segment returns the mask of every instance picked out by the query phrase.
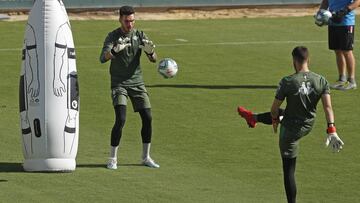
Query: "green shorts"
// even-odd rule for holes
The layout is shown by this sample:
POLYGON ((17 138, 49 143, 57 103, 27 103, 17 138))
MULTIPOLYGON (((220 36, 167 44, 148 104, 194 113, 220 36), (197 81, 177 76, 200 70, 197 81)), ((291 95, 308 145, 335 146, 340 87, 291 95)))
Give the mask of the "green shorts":
POLYGON ((280 151, 282 158, 296 158, 298 154, 299 150, 299 140, 303 137, 307 135, 311 130, 312 129, 304 129, 294 130, 281 125, 280 129, 279 142, 280 151))
POLYGON ((128 87, 122 86, 124 87, 118 87, 112 88, 112 95, 111 93, 113 104, 114 106, 119 105, 127 105, 127 98, 129 97, 132 103, 134 111, 137 112, 142 109, 152 108, 151 107, 151 106, 148 94, 146 89, 144 85, 140 85, 138 86, 128 87))

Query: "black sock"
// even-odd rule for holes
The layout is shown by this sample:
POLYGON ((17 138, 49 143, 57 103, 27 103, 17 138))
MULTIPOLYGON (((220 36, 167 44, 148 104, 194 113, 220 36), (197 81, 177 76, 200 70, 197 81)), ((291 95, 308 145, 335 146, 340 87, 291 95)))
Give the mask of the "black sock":
MULTIPOLYGON (((269 112, 264 112, 266 113, 262 113, 255 115, 255 120, 258 122, 264 123, 265 124, 270 125, 272 124, 272 120, 271 113, 269 112)), ((284 111, 283 109, 279 109, 279 116, 283 116, 284 115, 284 111)))
POLYGON ((295 179, 295 178, 296 158, 282 158, 283 166, 284 183, 287 199, 288 203, 295 203, 296 201, 296 195, 297 191, 295 179))
POLYGON ((151 143, 152 131, 152 120, 151 109, 143 109, 139 111, 140 117, 141 115, 142 123, 142 127, 141 131, 142 141, 144 143, 151 143))
POLYGON ((272 120, 271 113, 269 112, 265 112, 267 113, 261 113, 256 115, 256 119, 258 123, 259 122, 270 125, 272 124, 272 120))
POLYGON ((119 145, 122 134, 122 130, 126 120, 126 106, 124 105, 117 105, 114 107, 115 115, 115 121, 114 125, 112 129, 111 136, 111 146, 113 146, 115 147, 119 145))

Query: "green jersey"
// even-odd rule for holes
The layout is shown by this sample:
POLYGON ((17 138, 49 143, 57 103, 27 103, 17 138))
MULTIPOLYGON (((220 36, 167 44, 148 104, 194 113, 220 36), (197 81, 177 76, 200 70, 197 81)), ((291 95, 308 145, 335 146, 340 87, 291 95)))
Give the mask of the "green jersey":
POLYGON ((330 92, 329 84, 326 79, 322 76, 312 72, 299 72, 292 75, 285 77, 280 81, 275 98, 282 101, 286 98, 287 103, 285 111, 284 116, 281 122, 284 126, 290 129, 304 131, 311 130, 316 116, 316 107, 323 94, 329 94, 330 92))
POLYGON ((127 47, 123 50, 116 54, 113 59, 111 59, 110 69, 111 81, 111 87, 132 86, 138 86, 144 84, 140 64, 141 50, 138 45, 142 44, 142 40, 147 38, 144 32, 133 29, 131 32, 125 34, 119 27, 118 29, 114 30, 108 34, 105 40, 100 57, 100 61, 104 63, 106 62, 105 57, 105 52, 110 52, 113 47, 117 42, 119 38, 130 38, 131 46, 127 47))

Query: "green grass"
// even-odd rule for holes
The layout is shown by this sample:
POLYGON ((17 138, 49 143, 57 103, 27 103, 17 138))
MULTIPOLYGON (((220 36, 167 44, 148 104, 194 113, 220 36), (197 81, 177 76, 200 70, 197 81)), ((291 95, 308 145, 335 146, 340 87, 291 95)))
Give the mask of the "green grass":
MULTIPOLYGON (((81 108, 80 119, 80 141, 77 159, 78 167, 74 173, 24 173, 21 168, 22 158, 19 128, 18 97, 18 80, 21 62, 20 58, 25 22, 0 22, 0 73, 1 77, 0 98, 0 202, 216 202, 261 202, 272 203, 285 202, 280 158, 277 145, 277 135, 272 133, 271 127, 259 124, 256 129, 249 129, 235 111, 239 104, 257 112, 268 111, 273 99, 276 86, 282 76, 293 73, 290 52, 295 45, 306 45, 311 49, 311 70, 325 75, 332 83, 336 78, 335 56, 327 48, 327 29, 315 27, 312 17, 297 18, 155 21, 137 21, 137 27, 144 30, 157 45, 156 49, 160 58, 171 57, 178 62, 180 69, 177 77, 169 80, 162 79, 156 71, 156 67, 143 58, 142 64, 145 80, 150 93, 154 119, 152 157, 162 165, 160 169, 151 169, 134 165, 138 163, 141 154, 140 123, 139 116, 128 109, 128 116, 119 153, 120 168, 114 172, 104 168, 109 148, 109 136, 114 117, 110 98, 108 64, 100 64, 98 60, 101 46, 106 34, 118 25, 116 21, 73 21, 72 26, 77 52, 77 65, 80 83, 81 108), (179 42, 174 39, 187 39, 189 42, 179 42), (231 42, 254 42, 232 45, 231 42), (171 44, 185 44, 175 47, 171 44), (224 42, 229 44, 210 44, 224 42)), ((358 139, 360 110, 358 102, 360 95, 358 91, 332 93, 338 131, 345 143, 344 151, 336 155, 324 148, 325 129, 326 124, 320 103, 317 121, 311 134, 302 140, 297 166, 298 202, 358 202, 360 184, 358 176, 360 169, 359 143, 358 139)), ((357 41, 355 51, 356 57, 360 52, 357 41)))

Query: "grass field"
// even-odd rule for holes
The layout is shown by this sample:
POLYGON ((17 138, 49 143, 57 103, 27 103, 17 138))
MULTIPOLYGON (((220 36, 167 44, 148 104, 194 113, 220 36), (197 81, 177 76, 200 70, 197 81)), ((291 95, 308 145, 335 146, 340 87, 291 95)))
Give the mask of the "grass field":
MULTIPOLYGON (((0 202, 256 202, 277 203, 286 201, 283 185, 280 157, 277 144, 277 137, 269 126, 260 125, 255 129, 249 129, 243 120, 239 118, 235 110, 239 104, 257 112, 268 111, 274 96, 275 88, 282 76, 293 73, 290 52, 295 45, 304 45, 310 48, 312 70, 326 76, 331 83, 336 80, 335 56, 327 48, 327 29, 315 27, 312 17, 292 18, 208 20, 138 21, 137 27, 145 31, 157 45, 156 50, 160 58, 173 57, 181 67, 176 78, 165 80, 157 73, 155 66, 143 58, 142 65, 153 108, 153 141, 152 156, 161 166, 160 170, 138 166, 141 152, 140 117, 129 110, 119 155, 120 168, 116 171, 106 170, 105 165, 108 154, 110 132, 114 117, 110 98, 108 64, 100 64, 98 59, 103 40, 108 32, 119 25, 113 21, 73 21, 72 26, 77 53, 77 65, 80 83, 81 108, 80 117, 80 140, 76 171, 72 173, 24 173, 21 166, 23 160, 20 141, 18 103, 18 82, 21 60, 21 51, 25 22, 0 22, 0 136, 0 202), (187 42, 176 40, 184 38, 187 42)), ((333 91, 333 102, 338 130, 345 143, 344 150, 338 154, 334 154, 324 147, 326 124, 321 105, 318 109, 318 117, 313 132, 302 140, 297 166, 298 202, 336 202, 351 203, 359 201, 360 191, 359 121, 360 110, 358 101, 360 94, 357 90, 346 92, 333 91)), ((359 60, 359 43, 356 42, 355 54, 359 60)))

